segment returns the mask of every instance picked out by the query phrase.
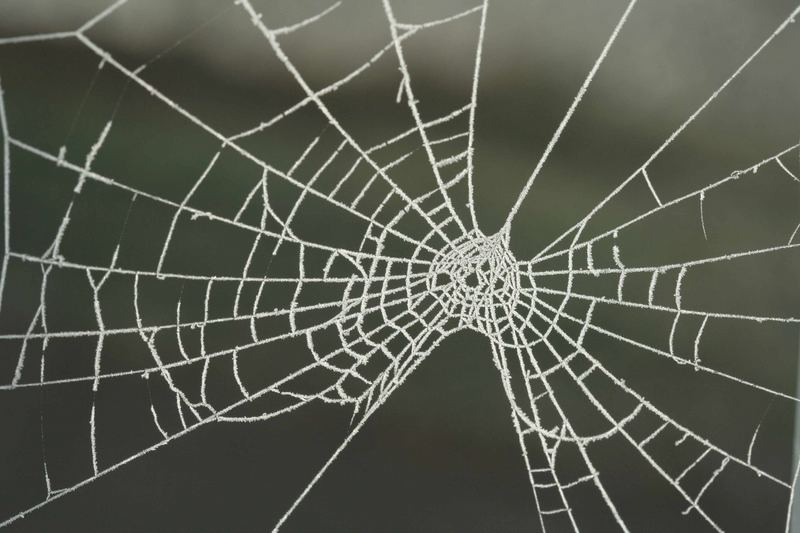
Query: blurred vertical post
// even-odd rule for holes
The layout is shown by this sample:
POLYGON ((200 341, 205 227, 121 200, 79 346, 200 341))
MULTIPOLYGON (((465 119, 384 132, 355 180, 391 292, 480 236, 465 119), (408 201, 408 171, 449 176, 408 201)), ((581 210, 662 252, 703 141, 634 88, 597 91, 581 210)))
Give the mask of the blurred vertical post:
MULTIPOLYGON (((800 403, 796 402, 795 407, 794 435, 793 444, 793 459, 791 467, 792 482, 794 485, 797 466, 800 459, 800 403)), ((791 521, 786 526, 787 533, 800 533, 800 519, 793 518, 800 514, 800 503, 796 497, 792 501, 792 507, 789 511, 789 515, 787 520, 791 521)), ((798 350, 798 365, 797 374, 796 397, 800 399, 800 339, 799 337, 798 350)), ((800 169, 800 150, 798 150, 798 169, 800 169)))
MULTIPOLYGON (((792 483, 795 482, 794 476, 796 476, 795 471, 800 460, 800 403, 796 402, 795 407, 794 435, 793 446, 793 455, 792 468, 791 472, 793 476, 792 483)), ((800 519, 792 519, 800 514, 800 503, 796 497, 792 501, 792 505, 787 520, 791 520, 786 529, 788 533, 800 533, 800 519)), ((799 338, 798 349, 798 367, 797 374, 796 397, 800 399, 800 340, 799 338)), ((798 150, 798 169, 800 169, 800 150, 798 150)))
MULTIPOLYGON (((795 482, 795 474, 800 456, 800 403, 796 402, 795 407, 794 433, 793 446, 793 454, 790 472, 792 483, 795 482)), ((787 525, 786 529, 788 533, 800 533, 800 520, 796 518, 800 513, 800 500, 799 502, 796 494, 792 502, 792 507, 787 518, 790 522, 787 525)), ((799 336, 798 349, 798 365, 797 374, 796 397, 800 398, 800 338, 799 336)))

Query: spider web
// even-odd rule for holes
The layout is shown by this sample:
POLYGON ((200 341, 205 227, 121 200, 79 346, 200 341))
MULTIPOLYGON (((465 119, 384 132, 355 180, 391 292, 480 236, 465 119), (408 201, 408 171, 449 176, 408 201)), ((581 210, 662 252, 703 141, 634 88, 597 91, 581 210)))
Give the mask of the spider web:
POLYGON ((788 528, 797 471, 787 474, 759 456, 759 433, 766 416, 738 423, 749 437, 744 446, 681 413, 671 413, 605 352, 635 353, 639 365, 660 364, 665 378, 739 389, 756 406, 784 403, 793 409, 796 395, 709 355, 703 349, 734 333, 797 332, 797 316, 711 306, 700 296, 713 279, 731 280, 796 260, 800 218, 774 212, 782 231, 730 235, 709 216, 769 218, 771 213, 746 211, 733 199, 768 189, 790 197, 800 186, 796 143, 791 141, 748 166, 705 181, 701 188, 670 198, 650 176, 661 155, 791 24, 800 10, 797 6, 681 124, 632 172, 570 228, 528 260, 517 260, 509 244, 520 210, 637 4, 628 2, 496 234, 485 234, 478 225, 473 162, 478 91, 488 2, 431 21, 410 23, 399 20, 389 0, 381 3, 391 38, 367 60, 336 80, 315 89, 283 44, 335 16, 341 1, 290 25, 274 26, 249 0, 238 0, 219 14, 241 16, 300 90, 299 98, 249 129, 227 135, 147 80, 148 68, 192 33, 136 68, 98 44, 92 33, 128 3, 122 0, 112 4, 76 30, 1 38, 2 47, 55 41, 74 41, 98 61, 87 97, 102 73, 112 71, 123 78, 122 94, 138 90, 204 137, 208 152, 191 154, 198 171, 169 185, 112 176, 97 169, 104 150, 112 150, 122 96, 84 153, 76 156, 65 141, 57 151, 29 142, 6 113, 20 96, 0 91, 4 192, 4 249, 0 289, 0 308, 7 313, 9 297, 26 300, 25 320, 5 321, 1 394, 6 405, 55 390, 82 400, 73 408, 70 446, 83 464, 71 471, 59 469, 61 433, 47 430, 55 415, 43 407, 35 411, 41 437, 40 488, 27 504, 2 518, 4 526, 209 423, 264 422, 321 402, 353 413, 349 433, 273 527, 278 531, 361 428, 447 336, 468 328, 486 336, 508 403, 542 530, 579 530, 592 527, 579 512, 586 499, 593 499, 620 530, 630 531, 629 506, 613 490, 614 477, 597 457, 609 443, 635 457, 682 505, 674 512, 697 517, 709 530, 724 531, 723 517, 703 503, 729 477, 752 491, 780 494, 788 528), (469 24, 474 36, 473 77, 464 99, 437 117, 425 112, 405 49, 416 38, 454 24, 469 24), (400 70, 394 104, 404 110, 409 127, 363 145, 329 100, 386 62, 400 70), (275 131, 276 139, 307 114, 322 122, 299 154, 263 156, 250 141, 275 131), (37 179, 38 167, 56 173, 67 193, 44 205, 16 193, 17 182, 37 179), (104 430, 120 424, 110 405, 118 391, 139 395, 149 429, 104 430), (670 226, 686 218, 697 221, 701 245, 678 246, 675 252, 647 249, 670 226), (46 245, 34 250, 20 232, 33 230, 17 213, 33 209, 48 212, 46 245), (607 218, 626 194, 637 194, 634 212, 607 218), (52 319, 63 306, 79 307, 73 328, 52 319), (232 173, 250 176, 245 188, 220 187, 232 173), (89 359, 64 364, 63 353, 90 353, 89 359), (651 339, 637 325, 640 319, 658 324, 651 339), (337 227, 335 234, 312 236, 318 224, 337 227), (88 213, 106 201, 116 216, 88 213), (146 230, 146 242, 133 241, 132 226, 146 230), (423 188, 403 177, 422 171, 423 188), (609 319, 615 311, 629 313, 625 323, 609 319), (231 201, 208 201, 222 189, 231 201), (282 351, 292 355, 277 362, 265 360, 282 351), (210 256, 211 241, 223 257, 210 256))

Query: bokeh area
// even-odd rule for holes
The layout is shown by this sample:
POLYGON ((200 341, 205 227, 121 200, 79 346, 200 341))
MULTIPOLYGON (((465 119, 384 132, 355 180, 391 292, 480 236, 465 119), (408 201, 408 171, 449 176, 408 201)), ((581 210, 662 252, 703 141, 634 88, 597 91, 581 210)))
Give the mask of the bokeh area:
MULTIPOLYGON (((647 167, 647 178, 634 181, 593 217, 582 238, 597 236, 684 194, 688 198, 621 230, 589 263, 582 247, 568 270, 661 266, 768 249, 773 251, 664 271, 653 296, 650 275, 629 274, 624 298, 641 306, 618 306, 619 276, 577 275, 574 292, 605 299, 592 308, 592 322, 617 335, 588 332, 584 345, 628 387, 716 448, 680 481, 724 531, 784 531, 794 470, 800 294, 800 168, 800 23, 789 23, 742 70, 738 70, 798 5, 789 0, 639 0, 513 220, 509 245, 518 261, 533 258, 626 180, 724 84, 723 89, 647 167), (726 319, 648 309, 648 296, 667 309, 674 305, 730 317, 726 319), (743 170, 741 176, 696 196, 690 194, 743 170), (719 449, 737 458, 721 471, 719 449)), ((56 491, 92 475, 88 438, 91 384, 11 389, 11 382, 35 383, 46 351, 49 379, 91 375, 98 337, 48 339, 36 318, 45 299, 48 331, 97 330, 97 307, 86 272, 57 265, 58 261, 107 266, 113 253, 119 269, 235 278, 249 261, 252 234, 198 215, 172 222, 173 211, 74 171, 85 166, 128 187, 181 205, 220 147, 216 132, 309 187, 330 188, 325 174, 313 175, 340 142, 328 119, 312 104, 264 127, 306 94, 242 5, 226 0, 130 0, 84 33, 95 49, 73 36, 5 43, 16 36, 75 31, 109 6, 108 0, 0 0, 0 82, 8 125, 6 198, 8 266, 0 314, 0 502, 0 522, 46 498, 45 475, 56 491), (52 280, 42 289, 44 266, 24 257, 54 259, 52 280), (159 257, 171 222, 176 227, 169 255, 159 257), (292 166, 315 141, 320 147, 304 165, 292 166), (120 66, 147 83, 133 84, 120 66)), ((449 335, 371 418, 280 530, 288 532, 498 532, 542 530, 509 408, 487 338, 472 330, 449 335)), ((265 422, 206 424, 10 524, 7 531, 262 531, 271 529, 348 433, 353 409, 313 401, 295 412, 265 422)), ((478 226, 487 236, 499 230, 626 7, 624 0, 492 0, 487 10, 474 123, 474 197, 478 226)), ((357 76, 322 97, 326 106, 359 145, 376 146, 413 125, 385 9, 380 1, 344 0, 317 20, 279 36, 281 49, 313 91, 329 85, 364 66, 357 76)), ((480 6, 479 0, 396 0, 391 7, 402 28, 421 28, 402 45, 423 122, 464 110, 472 95, 480 9, 441 25, 422 26, 480 6)), ((631 531, 688 532, 714 530, 632 445, 616 436, 593 443, 589 451, 613 502, 631 531)), ((108 328, 171 323, 189 321, 229 316, 237 285, 219 282, 210 304, 207 283, 142 277, 137 307, 125 276, 111 276, 102 293, 102 313, 108 328)), ((106 379, 97 391, 99 463, 108 468, 160 440, 150 407, 176 401, 151 378, 106 379)), ((218 163, 188 203, 200 211, 248 221, 242 202, 262 174, 255 162, 223 146, 218 163)), ((328 246, 356 249, 364 236, 329 205, 311 198, 293 216, 293 234, 328 246)), ((307 352, 302 337, 243 353, 241 372, 257 382, 288 372, 307 352)), ((329 0, 250 0, 268 28, 286 28, 331 8, 329 0)), ((662 466, 673 478, 707 449, 670 426, 653 446, 662 466)), ((149 358, 148 341, 135 332, 105 340, 103 371, 128 371, 149 358)), ((619 526, 595 491, 577 488, 569 501, 581 531, 618 531, 619 526)), ((414 196, 437 185, 421 149, 390 172, 397 185, 414 196)), ((158 351, 169 358, 242 343, 233 326, 203 337, 187 330, 186 346, 159 344, 158 351)), ((564 383, 563 403, 587 433, 603 432, 600 416, 564 383)), ((271 177, 269 195, 277 217, 288 218, 301 191, 271 177)), ((297 247, 254 258, 273 277, 297 268, 297 247)), ((541 287, 555 291, 566 286, 566 259, 545 260, 541 287)), ((214 366, 209 380, 214 402, 239 392, 214 366)), ((617 418, 630 412, 609 383, 595 388, 617 418)), ((264 295, 263 308, 286 306, 293 294, 264 295)), ((654 430, 644 421, 629 430, 639 442, 654 430)), ((570 300, 568 311, 584 318, 588 301, 570 300)), ((357 199, 367 186, 353 181, 341 193, 357 199)), ((467 221, 466 197, 456 197, 456 211, 467 221)), ((568 522, 553 521, 547 531, 573 531, 568 522)), ((328 171, 343 174, 350 163, 336 160, 328 171)), ((257 304, 262 294, 245 288, 243 299, 257 304)), ((331 299, 323 292, 304 295, 309 303, 331 299)), ((442 137, 467 131, 467 113, 460 129, 436 133, 442 137)), ((180 421, 161 416, 168 434, 180 421)), ((397 150, 379 162, 387 166, 403 153, 397 150)), ((571 235, 550 251, 568 247, 571 235)))

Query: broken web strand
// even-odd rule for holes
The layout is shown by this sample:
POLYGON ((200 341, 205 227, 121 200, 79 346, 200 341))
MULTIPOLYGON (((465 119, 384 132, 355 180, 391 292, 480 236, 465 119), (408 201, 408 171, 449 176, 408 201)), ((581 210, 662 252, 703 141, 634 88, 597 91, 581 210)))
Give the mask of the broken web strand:
MULTIPOLYGON (((108 277, 108 271, 96 282, 90 270, 86 270, 88 281, 93 293, 93 306, 98 329, 94 360, 94 377, 92 385, 92 402, 89 423, 90 430, 89 434, 93 473, 98 474, 95 427, 96 399, 105 333, 103 320, 98 297, 99 292, 108 277)), ((57 261, 62 259, 61 250, 61 241, 68 228, 71 213, 76 199, 80 193, 85 182, 85 177, 104 142, 111 127, 111 121, 108 121, 97 140, 91 147, 86 157, 85 165, 72 192, 72 196, 53 242, 43 256, 57 261)), ((47 332, 45 297, 48 277, 52 271, 52 265, 41 265, 42 279, 39 305, 29 325, 27 333, 23 340, 13 378, 11 382, 11 389, 20 382, 27 352, 29 336, 40 321, 43 329, 47 332)), ((6 167, 10 179, 10 137, 3 112, 6 167)), ((42 355, 40 373, 40 383, 44 381, 47 343, 46 339, 42 346, 42 355)), ((49 498, 53 490, 47 469, 46 458, 43 464, 47 494, 49 498)), ((46 456, 46 447, 44 437, 43 413, 40 414, 42 445, 42 455, 46 456)), ((119 247, 118 243, 111 260, 111 268, 115 264, 119 247)), ((6 262, 11 257, 9 244, 6 262)), ((5 192, 9 194, 9 182, 7 182, 5 192)), ((44 400, 40 393, 40 405, 44 400)), ((7 264, 4 264, 4 277, 7 264)), ((8 235, 6 239, 7 245, 9 241, 8 235)), ((10 229, 7 223, 6 230, 10 229)))

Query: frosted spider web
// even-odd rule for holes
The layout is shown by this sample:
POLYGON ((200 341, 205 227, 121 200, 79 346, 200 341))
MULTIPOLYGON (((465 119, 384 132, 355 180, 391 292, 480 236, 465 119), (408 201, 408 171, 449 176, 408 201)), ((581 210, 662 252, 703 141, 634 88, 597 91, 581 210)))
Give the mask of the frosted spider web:
MULTIPOLYGON (((303 499, 372 416, 447 336, 468 329, 486 336, 509 406, 541 530, 593 530, 580 514, 580 503, 592 498, 619 530, 629 531, 633 504, 615 495, 612 472, 601 467, 595 451, 606 445, 637 458, 682 504, 675 513, 697 517, 709 530, 724 531, 723 513, 704 504, 729 475, 751 490, 777 494, 788 532, 797 471, 783 472, 758 454, 762 421, 747 422, 745 446, 729 443, 661 407, 598 352, 603 342, 636 352, 640 366, 661 361, 683 377, 706 376, 767 403, 795 404, 796 394, 706 360, 704 348, 734 328, 749 331, 777 328, 797 334, 798 316, 705 309, 693 297, 711 275, 729 276, 741 262, 791 259, 800 245, 800 215, 783 232, 718 240, 689 258, 650 262, 641 241, 626 242, 626 237, 656 219, 667 225, 689 212, 704 243, 725 229, 709 225, 709 200, 750 193, 773 186, 786 195, 796 194, 800 184, 796 137, 744 168, 733 169, 676 198, 659 191, 651 169, 662 154, 768 47, 792 29, 797 6, 648 157, 570 228, 528 260, 514 257, 510 235, 540 174, 636 8, 636 0, 628 2, 496 234, 485 234, 478 226, 479 199, 473 185, 476 114, 488 1, 437 20, 409 23, 398 20, 390 0, 382 2, 391 39, 368 60, 334 82, 315 89, 283 46, 284 39, 301 36, 339 11, 341 2, 290 25, 274 27, 249 0, 238 0, 227 8, 244 17, 303 93, 298 101, 246 131, 226 135, 146 80, 151 61, 132 68, 93 39, 92 32, 129 2, 120 0, 75 30, 1 38, 4 48, 48 41, 72 41, 97 57, 96 75, 111 70, 125 78, 124 92, 141 89, 167 113, 177 116, 215 144, 190 180, 179 196, 98 171, 97 163, 116 135, 116 107, 84 154, 30 144, 6 112, 25 95, 0 91, 4 193, 4 249, 0 289, 0 305, 36 275, 23 330, 4 329, 1 396, 7 406, 15 395, 61 389, 87 400, 78 409, 82 471, 56 475, 57 438, 48 432, 46 410, 35 411, 41 434, 38 495, 2 519, 4 527, 209 423, 264 423, 317 402, 353 413, 348 434, 273 526, 276 531, 302 511, 303 499), (405 50, 414 37, 467 21, 474 29, 473 75, 468 99, 439 117, 424 116, 405 50), (358 141, 327 101, 385 60, 400 68, 395 104, 409 115, 410 128, 367 145, 358 141), (15 183, 38 179, 30 160, 59 174, 70 191, 47 208, 54 218, 46 248, 32 250, 16 232, 17 213, 30 209, 16 194, 15 183), (315 113, 326 124, 288 164, 274 163, 246 145, 248 140, 290 122, 303 113, 315 113), (142 395, 150 432, 128 440, 102 428, 117 422, 103 400, 125 382, 142 395), (232 201, 209 208, 204 192, 230 174, 231 160, 252 170, 246 190, 231 190, 232 201), (112 238, 86 231, 85 208, 113 197, 126 206, 118 220, 100 221, 112 238), (206 246, 206 238, 221 241, 236 235, 222 252, 238 269, 208 272, 220 264, 214 256, 198 266, 191 253, 206 246), (592 225, 623 195, 640 190, 635 212, 605 228, 592 225), (328 241, 304 236, 311 212, 330 212, 341 238, 328 241), (50 308, 79 306, 95 323, 70 330, 52 323, 50 308), (423 191, 404 183, 405 163, 416 158, 429 169, 423 191), (92 361, 84 367, 53 362, 62 351, 88 350, 92 361), (272 345, 291 350, 292 359, 278 367, 260 366, 272 345), (644 316, 659 323, 659 341, 637 336, 636 321, 644 316), (631 312, 630 327, 602 323, 605 309, 631 312), (149 246, 128 243, 131 225, 147 227, 149 246), (122 358, 119 342, 137 344, 140 353, 122 358), (148 205, 162 214, 146 222, 136 214, 148 205)), ((729 201, 737 217, 742 207, 729 201)))

